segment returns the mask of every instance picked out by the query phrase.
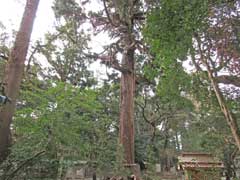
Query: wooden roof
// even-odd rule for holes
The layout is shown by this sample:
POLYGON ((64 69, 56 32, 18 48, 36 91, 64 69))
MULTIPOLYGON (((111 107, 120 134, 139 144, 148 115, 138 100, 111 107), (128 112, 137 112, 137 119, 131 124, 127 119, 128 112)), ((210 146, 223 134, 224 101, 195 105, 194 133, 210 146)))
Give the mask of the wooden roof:
POLYGON ((206 153, 198 153, 192 152, 186 153, 187 152, 183 153, 178 157, 179 163, 181 169, 192 168, 190 169, 197 168, 222 168, 224 167, 223 163, 216 158, 211 155, 212 154, 206 153))

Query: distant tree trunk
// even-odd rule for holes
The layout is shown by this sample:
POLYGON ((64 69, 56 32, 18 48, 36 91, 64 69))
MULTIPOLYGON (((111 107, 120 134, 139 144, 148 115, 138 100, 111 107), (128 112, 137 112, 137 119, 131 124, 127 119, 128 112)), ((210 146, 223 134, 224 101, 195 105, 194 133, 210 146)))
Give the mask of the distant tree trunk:
POLYGON ((121 85, 120 104, 120 144, 122 145, 124 153, 124 160, 126 164, 134 164, 134 93, 135 85, 134 64, 134 49, 132 48, 128 48, 128 46, 130 47, 131 42, 130 38, 126 40, 125 39, 127 49, 124 52, 122 60, 122 64, 126 67, 128 71, 124 72, 122 72, 121 76, 121 80, 120 87, 121 85))
POLYGON ((178 132, 176 131, 175 137, 176 139, 175 143, 176 141, 176 149, 179 153, 180 149, 180 145, 178 132))
POLYGON ((92 175, 92 180, 97 180, 97 175, 95 169, 92 175))
POLYGON ((58 152, 57 155, 59 159, 58 168, 57 172, 57 176, 56 180, 61 180, 62 179, 63 171, 63 165, 64 157, 62 153, 63 152, 58 152))
POLYGON ((14 113, 16 104, 16 99, 18 95, 23 74, 24 68, 24 64, 26 57, 33 26, 34 21, 39 1, 40 0, 27 0, 24 13, 23 15, 21 24, 15 40, 14 46, 11 52, 7 66, 6 65, 4 80, 5 92, 8 97, 11 98, 12 102, 5 105, 1 108, 0 113, 0 164, 7 157, 11 143, 11 131, 10 127, 14 113))
POLYGON ((163 157, 164 161, 162 166, 164 171, 169 171, 170 169, 169 157, 168 152, 169 136, 169 130, 167 127, 165 130, 166 135, 165 133, 165 140, 163 150, 163 157))

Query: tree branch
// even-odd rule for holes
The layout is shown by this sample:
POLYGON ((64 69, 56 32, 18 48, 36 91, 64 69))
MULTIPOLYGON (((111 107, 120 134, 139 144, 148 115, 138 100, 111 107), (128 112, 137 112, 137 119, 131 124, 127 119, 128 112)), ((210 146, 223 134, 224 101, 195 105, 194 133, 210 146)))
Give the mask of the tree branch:
POLYGON ((240 87, 240 77, 227 75, 221 75, 216 77, 215 76, 215 81, 216 79, 217 83, 230 84, 234 85, 238 87, 240 87))
POLYGON ((103 0, 104 10, 111 25, 115 26, 116 28, 117 26, 113 21, 110 16, 109 12, 106 5, 106 0, 103 0))
POLYGON ((42 151, 41 151, 36 154, 30 158, 20 164, 17 168, 18 169, 16 169, 9 175, 8 176, 6 179, 7 180, 9 180, 13 178, 17 172, 21 169, 27 164, 33 160, 37 157, 45 153, 47 151, 44 150, 42 151))

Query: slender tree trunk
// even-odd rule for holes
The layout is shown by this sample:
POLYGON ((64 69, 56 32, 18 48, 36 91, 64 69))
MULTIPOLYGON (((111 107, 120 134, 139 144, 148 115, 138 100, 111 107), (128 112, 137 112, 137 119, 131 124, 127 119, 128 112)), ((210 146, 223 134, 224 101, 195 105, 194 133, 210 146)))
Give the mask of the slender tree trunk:
POLYGON ((177 131, 175 136, 176 138, 176 148, 179 153, 180 149, 180 145, 178 132, 177 131))
MULTIPOLYGON (((134 164, 134 92, 135 86, 134 65, 134 49, 132 48, 127 48, 124 52, 122 60, 122 64, 129 70, 125 72, 122 72, 121 78, 121 82, 120 107, 120 144, 122 145, 124 153, 124 159, 126 164, 134 164)), ((131 42, 129 42, 129 38, 127 41, 126 39, 126 47, 130 46, 131 42)))
POLYGON ((233 138, 234 138, 236 145, 240 152, 240 135, 238 125, 236 120, 234 116, 230 110, 229 109, 226 103, 222 93, 217 83, 214 78, 210 68, 208 64, 205 61, 205 66, 207 67, 208 75, 208 76, 210 80, 216 96, 220 107, 231 130, 233 138))
POLYGON ((221 91, 215 78, 213 74, 213 72, 207 61, 208 60, 204 57, 201 46, 201 40, 197 34, 195 34, 195 37, 198 44, 198 48, 200 52, 200 57, 203 64, 206 68, 207 69, 208 77, 210 81, 216 96, 221 110, 224 115, 227 122, 230 128, 232 135, 239 150, 240 150, 240 134, 238 125, 236 119, 231 111, 227 105, 225 101, 225 99, 221 91))
POLYGON ((23 74, 24 68, 24 64, 26 57, 33 26, 34 21, 39 1, 40 0, 27 0, 19 31, 18 31, 14 45, 13 49, 12 49, 8 63, 5 70, 4 85, 5 83, 5 92, 8 97, 11 98, 12 102, 5 105, 1 108, 0 113, 0 163, 7 157, 10 145, 11 145, 11 131, 10 127, 14 113, 16 104, 16 99, 18 95, 23 74))
POLYGON ((62 179, 63 169, 63 165, 64 157, 61 152, 59 154, 58 152, 58 157, 60 157, 59 160, 59 164, 57 174, 57 178, 55 179, 60 180, 62 179))

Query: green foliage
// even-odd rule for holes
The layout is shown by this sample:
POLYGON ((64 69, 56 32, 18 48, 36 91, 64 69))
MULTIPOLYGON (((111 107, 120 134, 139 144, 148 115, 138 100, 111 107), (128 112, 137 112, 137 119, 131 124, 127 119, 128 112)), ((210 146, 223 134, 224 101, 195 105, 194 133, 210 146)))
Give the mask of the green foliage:
MULTIPOLYGON (((92 62, 88 55, 90 36, 84 32, 83 24, 86 20, 86 15, 79 3, 74 0, 55 0, 53 7, 56 19, 56 26, 53 32, 46 34, 44 43, 37 41, 37 53, 44 55, 49 65, 45 70, 35 62, 26 73, 21 90, 21 95, 17 105, 17 110, 12 127, 14 141, 9 158, 1 167, 6 178, 30 158, 43 151, 42 155, 34 158, 20 169, 15 179, 35 179, 35 174, 43 171, 41 178, 56 179, 62 167, 64 175, 66 169, 83 160, 87 161, 89 166, 97 169, 100 173, 104 170, 114 171, 115 175, 123 176, 130 173, 123 165, 123 148, 118 146, 119 92, 119 75, 115 73, 108 74, 108 79, 103 80, 100 88, 93 87, 96 83, 92 73, 88 68, 92 62), (39 79, 40 75, 45 81, 39 79)), ((213 3, 222 3, 226 1, 196 0, 162 0, 148 12, 147 23, 143 33, 146 42, 150 45, 152 62, 147 62, 148 54, 136 54, 136 74, 142 75, 152 82, 156 82, 157 85, 140 82, 136 89, 135 124, 135 159, 137 163, 148 162, 148 168, 145 179, 158 179, 154 176, 155 168, 154 163, 159 163, 169 158, 173 158, 181 151, 200 151, 213 152, 221 157, 226 151, 230 154, 234 149, 230 143, 225 144, 226 139, 231 142, 230 132, 225 128, 226 124, 216 105, 217 102, 209 83, 206 79, 206 73, 200 72, 193 74, 188 74, 183 67, 183 61, 187 59, 193 44, 193 37, 195 33, 203 30, 208 27, 210 8, 213 3), (199 103, 200 108, 193 109, 199 103)), ((116 13, 116 17, 130 26, 133 20, 128 18, 129 13, 138 13, 139 9, 130 9, 132 1, 108 1, 109 10, 116 13)), ((0 54, 9 55, 9 49, 6 42, 7 38, 6 33, 0 34, 0 54)), ((239 114, 239 101, 228 101, 229 105, 239 114)), ((0 69, 5 64, 0 56, 0 69)), ((101 18, 103 14, 97 14, 101 18)))
MULTIPOLYGON (((154 64, 158 66, 162 71, 162 75, 159 80, 158 91, 159 96, 166 100, 171 104, 179 104, 178 108, 185 105, 183 97, 191 96, 190 101, 197 104, 202 109, 197 111, 198 115, 195 114, 191 121, 187 120, 184 128, 180 129, 182 140, 184 150, 197 151, 211 151, 221 146, 223 138, 218 132, 223 132, 225 123, 222 119, 222 115, 219 115, 219 110, 216 99, 208 81, 205 80, 207 76, 204 72, 200 72, 193 74, 187 74, 183 68, 183 61, 187 60, 194 45, 193 38, 195 34, 200 33, 208 28, 212 21, 209 17, 211 18, 212 8, 220 5, 224 5, 225 1, 195 0, 180 1, 168 0, 163 0, 149 12, 146 26, 143 32, 146 42, 150 45, 152 53, 155 55, 154 64), (199 116, 200 112, 207 116, 199 116), (221 118, 221 123, 217 124, 215 123, 220 120, 221 118), (218 114, 218 120, 214 115, 218 114), (216 110, 216 114, 212 112, 216 110)), ((224 134, 228 134, 230 132, 224 132, 224 134)))
MULTIPOLYGON (((161 70, 158 86, 158 92, 159 96, 164 97, 169 101, 173 101, 175 103, 179 103, 180 106, 184 106, 184 98, 181 97, 189 94, 191 90, 192 78, 185 70, 182 63, 186 58, 192 45, 192 38, 195 32, 202 28, 205 28, 205 22, 208 12, 208 0, 179 1, 167 1, 164 0, 159 3, 159 6, 152 9, 148 15, 146 27, 143 32, 146 42, 150 44, 151 50, 155 57, 153 64, 161 70)), ((156 73, 152 72, 151 68, 146 68, 145 73, 152 79, 156 76, 159 71, 156 73)))
POLYGON ((31 102, 31 106, 27 106, 17 112, 16 125, 17 126, 16 133, 19 135, 24 132, 24 135, 31 137, 30 134, 47 135, 37 139, 42 139, 46 144, 46 139, 48 135, 54 134, 55 142, 58 142, 63 145, 68 143, 72 146, 76 145, 77 141, 81 141, 78 138, 80 129, 77 128, 81 127, 83 134, 87 127, 90 128, 94 125, 90 122, 94 122, 99 112, 100 105, 96 101, 96 93, 90 90, 85 91, 81 91, 77 88, 73 88, 69 85, 63 84, 57 84, 56 87, 49 88, 47 91, 39 90, 40 92, 37 94, 33 91, 28 90, 28 91, 22 93, 22 97, 27 101, 25 102, 31 102), (72 140, 65 139, 66 137, 72 140))
POLYGON ((191 80, 190 75, 186 73, 182 66, 182 61, 179 60, 185 60, 192 45, 192 38, 195 32, 202 28, 205 28, 205 20, 207 16, 208 12, 208 0, 191 0, 185 1, 177 0, 179 1, 171 0, 164 0, 160 2, 159 6, 152 9, 149 14, 147 19, 147 23, 144 32, 144 36, 146 40, 151 46, 151 50, 155 55, 155 59, 153 63, 162 70, 163 74, 160 79, 159 86, 159 93, 163 96, 172 96, 173 99, 177 99, 180 93, 183 92, 189 91, 191 80))
POLYGON ((185 1, 179 0, 164 0, 160 2, 159 7, 154 8, 149 14, 146 27, 144 31, 145 38, 150 45, 153 52, 157 53, 159 60, 162 60, 163 66, 169 67, 170 62, 176 59, 185 59, 192 42, 192 37, 195 31, 201 28, 205 28, 204 25, 204 20, 208 12, 208 6, 209 0, 189 0, 185 1))
MULTIPOLYGON (((56 174, 60 165, 66 170, 66 168, 72 166, 75 162, 85 160, 91 163, 96 163, 98 168, 109 167, 115 159, 116 143, 116 136, 114 131, 110 129, 112 120, 104 113, 102 103, 98 100, 99 93, 94 90, 82 90, 65 83, 50 83, 50 87, 44 90, 31 85, 21 93, 22 101, 22 106, 18 110, 13 125, 16 141, 12 148, 12 152, 9 158, 9 162, 18 166, 25 160, 40 151, 46 151, 45 155, 40 157, 34 164, 32 168, 39 169, 49 167, 56 174), (63 157, 63 161, 59 164, 62 157, 63 157)), ((5 173, 10 174, 15 168, 13 167, 5 173)), ((31 163, 26 165, 23 169, 30 168, 31 163)), ((28 176, 34 176, 30 171, 28 176)))
POLYGON ((10 52, 10 51, 9 44, 10 46, 9 39, 9 35, 6 33, 6 29, 4 25, 0 22, 0 31, 1 29, 0 38, 0 81, 1 83, 4 72, 4 69, 6 62, 8 59, 10 52))
MULTIPOLYGON (((189 0, 185 1, 177 0, 178 1, 170 0, 163 0, 155 7, 150 11, 147 19, 147 23, 143 32, 146 42, 150 44, 152 53, 155 54, 155 59, 153 63, 157 65, 162 71, 159 90, 163 95, 165 90, 169 94, 179 94, 178 90, 183 91, 188 94, 192 94, 199 101, 203 101, 203 103, 216 103, 216 99, 211 89, 209 89, 210 84, 207 80, 206 82, 207 76, 205 72, 198 72, 194 74, 187 74, 183 68, 183 61, 189 60, 190 56, 195 56, 193 58, 200 56, 198 50, 194 50, 196 43, 192 40, 196 35, 200 36, 208 31, 210 27, 214 26, 214 20, 220 11, 224 14, 224 6, 234 7, 234 3, 222 0, 210 1, 212 0, 189 0), (163 87, 161 84, 162 80, 163 87), (212 14, 216 13, 216 15, 212 14)), ((147 69, 147 74, 150 74, 152 79, 155 73, 151 74, 151 70, 147 69)), ((210 41, 206 39, 202 46, 206 46, 210 41)), ((208 35, 207 38, 214 38, 208 35)), ((214 47, 211 52, 214 51, 214 47)))
POLYGON ((75 0, 70 0, 66 1, 62 0, 55 0, 53 8, 54 12, 56 17, 60 19, 62 16, 66 21, 69 20, 75 21, 75 23, 80 23, 80 20, 81 21, 85 21, 86 19, 85 14, 84 14, 82 9, 79 5, 75 0), (79 22, 77 22, 78 20, 79 22))
POLYGON ((38 52, 39 54, 44 55, 50 66, 47 67, 47 72, 43 73, 49 79, 55 80, 59 80, 63 82, 67 82, 82 88, 89 87, 96 83, 93 76, 93 72, 89 70, 89 66, 92 62, 92 61, 87 54, 89 50, 88 43, 91 37, 83 30, 82 26, 86 18, 84 13, 78 3, 74 1, 69 1, 55 0, 53 8, 56 19, 56 25, 54 31, 46 34, 44 43, 38 42, 39 47, 38 52))

